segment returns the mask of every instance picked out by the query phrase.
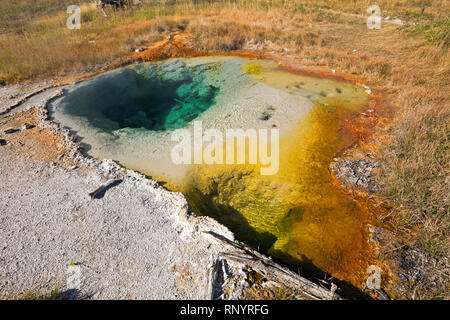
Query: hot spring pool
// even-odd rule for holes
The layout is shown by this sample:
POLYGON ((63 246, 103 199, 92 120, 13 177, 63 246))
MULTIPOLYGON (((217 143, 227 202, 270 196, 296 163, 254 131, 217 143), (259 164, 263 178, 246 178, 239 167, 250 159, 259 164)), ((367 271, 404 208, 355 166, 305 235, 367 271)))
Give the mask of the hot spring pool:
POLYGON ((338 151, 352 143, 352 137, 343 130, 342 121, 362 111, 370 103, 370 97, 364 88, 351 83, 293 73, 281 69, 276 62, 268 60, 251 60, 235 57, 203 57, 186 59, 171 59, 166 61, 135 65, 106 73, 72 87, 61 97, 53 101, 49 107, 53 119, 75 131, 85 145, 87 153, 95 157, 118 160, 123 166, 142 172, 164 183, 170 189, 183 192, 187 198, 191 209, 198 214, 208 215, 228 226, 240 240, 289 264, 319 269, 356 284, 365 274, 370 253, 364 228, 367 217, 354 201, 333 185, 328 166, 338 151), (255 165, 194 164, 176 165, 171 161, 170 153, 175 144, 171 139, 171 133, 179 128, 192 129, 195 121, 201 121, 204 128, 223 130, 231 128, 254 129, 278 128, 280 133, 279 170, 275 175, 262 175, 255 165))

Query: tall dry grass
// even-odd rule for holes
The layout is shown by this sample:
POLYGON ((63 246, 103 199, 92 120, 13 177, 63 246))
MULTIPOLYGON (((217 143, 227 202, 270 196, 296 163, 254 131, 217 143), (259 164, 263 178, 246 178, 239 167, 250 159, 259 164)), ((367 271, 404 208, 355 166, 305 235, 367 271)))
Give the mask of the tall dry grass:
POLYGON ((129 53, 135 48, 149 41, 161 40, 167 31, 174 31, 179 22, 165 17, 156 15, 155 10, 125 11, 111 11, 107 19, 93 5, 89 4, 81 4, 82 20, 82 26, 80 30, 70 30, 65 26, 68 15, 65 11, 59 11, 51 15, 45 14, 40 15, 24 25, 11 27, 8 32, 0 35, 0 83, 11 83, 27 79, 54 76, 76 71, 82 71, 94 66, 110 62, 129 53))
MULTIPOLYGON (((345 13, 364 14, 367 7, 374 3, 379 4, 385 15, 399 16, 410 19, 423 19, 429 23, 423 27, 439 32, 429 32, 429 38, 441 37, 448 38, 448 24, 434 28, 429 19, 443 19, 445 1, 415 0, 392 1, 316 0, 291 1, 285 0, 258 0, 254 1, 236 0, 211 1, 203 0, 143 0, 142 4, 129 10, 108 10, 109 17, 105 18, 93 5, 93 1, 45 0, 30 1, 22 0, 14 1, 0 0, 0 82, 8 83, 41 76, 48 76, 82 69, 101 63, 109 62, 126 53, 143 41, 161 37, 161 31, 170 28, 157 18, 172 16, 193 15, 207 16, 225 10, 233 10, 255 13, 260 22, 267 23, 264 19, 280 12, 286 13, 287 17, 278 17, 279 21, 271 20, 271 28, 281 39, 274 37, 280 43, 286 43, 298 46, 308 42, 314 44, 323 40, 314 32, 307 34, 298 29, 299 25, 305 26, 305 22, 309 19, 311 23, 347 23, 350 18, 345 13), (82 11, 82 30, 69 30, 64 26, 68 16, 65 11, 69 4, 80 4, 82 11), (439 30, 447 30, 447 34, 442 35, 439 30), (293 23, 286 26, 286 18, 293 23)), ((235 29, 232 36, 228 30, 222 38, 223 26, 217 25, 211 26, 215 31, 204 27, 202 34, 208 37, 198 37, 199 41, 209 41, 208 48, 216 39, 223 38, 216 45, 223 49, 240 47, 247 37, 258 38, 268 37, 266 29, 260 32, 254 28, 240 25, 244 32, 235 29), (259 32, 261 36, 249 33, 259 32)), ((420 33, 420 30, 409 30, 413 33, 420 33)), ((199 33, 201 26, 197 25, 196 29, 199 33)), ((195 26, 191 25, 191 31, 195 31, 195 26)))

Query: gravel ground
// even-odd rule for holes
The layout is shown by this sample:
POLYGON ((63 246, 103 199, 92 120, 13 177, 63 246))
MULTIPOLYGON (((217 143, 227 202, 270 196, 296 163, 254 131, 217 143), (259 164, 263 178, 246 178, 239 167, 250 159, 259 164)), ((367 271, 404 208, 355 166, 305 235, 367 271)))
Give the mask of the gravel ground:
POLYGON ((0 86, 0 114, 6 113, 26 101, 30 98, 38 94, 48 87, 52 86, 51 82, 40 82, 30 83, 26 83, 4 86, 0 86))

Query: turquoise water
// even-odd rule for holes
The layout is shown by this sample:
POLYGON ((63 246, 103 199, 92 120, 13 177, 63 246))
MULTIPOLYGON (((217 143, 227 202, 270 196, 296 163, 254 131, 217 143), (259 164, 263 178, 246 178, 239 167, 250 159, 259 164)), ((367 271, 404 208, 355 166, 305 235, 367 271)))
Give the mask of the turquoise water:
POLYGON ((180 62, 174 64, 158 64, 144 65, 134 68, 128 68, 98 77, 93 81, 89 81, 87 85, 80 86, 64 97, 61 102, 65 107, 66 114, 87 119, 91 125, 100 129, 111 132, 118 129, 127 128, 143 128, 149 130, 169 130, 181 128, 196 118, 203 112, 215 104, 215 98, 220 90, 206 81, 208 75, 205 71, 207 65, 200 65, 188 67, 180 62))

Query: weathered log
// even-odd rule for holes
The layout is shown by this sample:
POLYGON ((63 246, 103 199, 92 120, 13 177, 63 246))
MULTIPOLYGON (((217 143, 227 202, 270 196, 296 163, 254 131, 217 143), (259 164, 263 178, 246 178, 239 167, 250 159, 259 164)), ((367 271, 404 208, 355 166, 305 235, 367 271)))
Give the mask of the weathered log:
MULTIPOLYGON (((313 282, 286 268, 281 266, 269 258, 252 249, 225 238, 211 231, 206 233, 227 246, 232 246, 235 250, 224 252, 218 257, 217 263, 212 278, 214 279, 222 277, 217 273, 221 273, 223 268, 219 267, 225 261, 229 264, 231 263, 249 267, 253 270, 264 276, 268 281, 281 285, 292 290, 300 295, 313 300, 341 300, 344 298, 336 293, 337 287, 334 283, 326 283, 330 290, 321 285, 313 282)), ((215 291, 214 284, 212 290, 215 291)))

